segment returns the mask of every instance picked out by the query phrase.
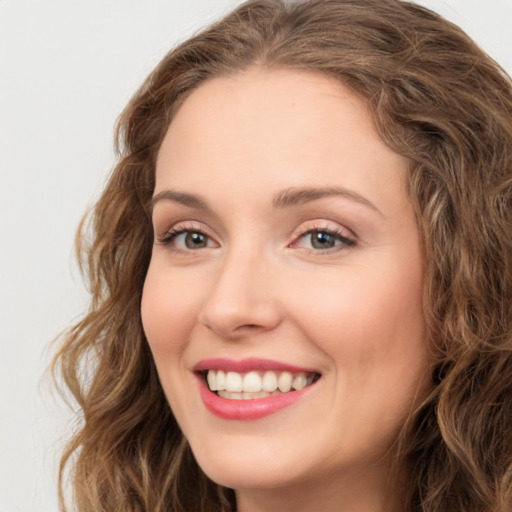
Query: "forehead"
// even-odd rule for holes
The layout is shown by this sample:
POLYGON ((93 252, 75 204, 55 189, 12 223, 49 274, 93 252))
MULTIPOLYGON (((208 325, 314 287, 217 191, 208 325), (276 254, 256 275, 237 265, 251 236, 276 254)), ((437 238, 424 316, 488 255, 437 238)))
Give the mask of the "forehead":
POLYGON ((166 137, 168 146, 178 150, 178 140, 181 136, 203 138, 204 144, 214 140, 218 145, 224 137, 228 150, 234 147, 228 140, 245 136, 255 144, 264 143, 274 146, 280 144, 284 150, 290 139, 294 144, 300 136, 318 144, 322 140, 326 142, 325 133, 330 131, 332 140, 349 137, 355 133, 355 124, 362 131, 375 133, 370 113, 365 103, 334 78, 315 73, 291 70, 272 70, 256 68, 233 75, 217 77, 207 81, 191 93, 179 109, 170 126, 166 137))
POLYGON ((367 104, 333 78, 303 71, 255 69, 235 75, 211 79, 202 85, 189 96, 178 111, 166 134, 157 159, 156 192, 165 187, 180 187, 203 191, 213 182, 224 183, 226 191, 232 191, 236 182, 242 186, 238 192, 254 195, 264 181, 267 188, 340 185, 353 188, 361 187, 371 193, 371 188, 379 189, 387 182, 401 180, 407 161, 386 146, 377 134, 367 104))

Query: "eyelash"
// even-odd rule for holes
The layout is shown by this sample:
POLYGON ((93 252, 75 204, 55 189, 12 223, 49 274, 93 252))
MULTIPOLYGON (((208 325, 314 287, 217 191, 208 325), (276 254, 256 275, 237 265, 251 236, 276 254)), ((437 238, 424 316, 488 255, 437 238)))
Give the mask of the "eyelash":
MULTIPOLYGON (((338 230, 334 228, 326 227, 315 227, 297 231, 294 234, 294 240, 288 247, 296 246, 300 240, 304 240, 309 235, 322 233, 333 237, 337 241, 342 242, 330 248, 325 249, 305 248, 306 251, 318 254, 328 254, 356 246, 357 244, 356 240, 348 237, 338 230)), ((212 239, 205 230, 198 227, 177 225, 173 227, 161 236, 157 237, 158 243, 164 246, 169 247, 178 236, 183 234, 190 233, 199 234, 212 241, 212 239)), ((177 251, 186 249, 173 248, 177 251)), ((187 249, 190 251, 194 251, 194 249, 187 249)))

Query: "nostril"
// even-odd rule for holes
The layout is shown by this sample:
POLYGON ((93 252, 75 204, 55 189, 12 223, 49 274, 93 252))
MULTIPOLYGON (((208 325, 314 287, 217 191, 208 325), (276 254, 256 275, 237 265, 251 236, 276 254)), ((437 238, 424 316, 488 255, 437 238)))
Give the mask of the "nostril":
POLYGON ((252 331, 260 328, 262 327, 256 324, 245 324, 238 326, 235 330, 235 332, 246 331, 252 331))

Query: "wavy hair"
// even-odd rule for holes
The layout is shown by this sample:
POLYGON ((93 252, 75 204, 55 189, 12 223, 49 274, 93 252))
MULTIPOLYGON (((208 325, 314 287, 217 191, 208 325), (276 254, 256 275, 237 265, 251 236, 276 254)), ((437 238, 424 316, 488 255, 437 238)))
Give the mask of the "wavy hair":
POLYGON ((406 185, 420 229, 426 263, 424 292, 425 316, 435 359, 431 393, 408 420, 396 443, 397 461, 405 467, 404 508, 416 512, 504 512, 512 510, 512 83, 507 74, 460 29, 429 10, 402 0, 312 0, 292 3, 278 0, 250 0, 216 23, 173 49, 149 76, 119 118, 116 135, 119 160, 99 200, 83 222, 77 237, 77 252, 92 298, 88 313, 64 335, 52 368, 65 389, 70 389, 82 416, 61 460, 60 493, 62 510, 66 509, 63 487, 71 480, 74 502, 78 511, 225 512, 235 509, 234 493, 215 484, 202 473, 178 427, 161 388, 141 324, 140 301, 153 241, 148 205, 153 192, 156 155, 168 127, 183 101, 201 84, 212 77, 237 73, 251 67, 303 70, 333 76, 367 103, 382 141, 412 162, 406 185))

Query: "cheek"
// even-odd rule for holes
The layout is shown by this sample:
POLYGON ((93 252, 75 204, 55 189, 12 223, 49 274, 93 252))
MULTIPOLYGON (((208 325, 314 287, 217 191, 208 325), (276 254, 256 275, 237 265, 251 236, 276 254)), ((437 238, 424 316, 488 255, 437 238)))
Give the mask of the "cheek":
POLYGON ((297 287, 288 297, 293 302, 294 320, 312 343, 325 354, 326 389, 332 390, 328 416, 333 442, 343 446, 347 443, 353 453, 364 450, 380 454, 387 450, 395 438, 414 404, 423 398, 430 384, 428 348, 426 342, 422 301, 422 286, 421 267, 407 269, 384 259, 385 266, 355 265, 345 267, 325 278, 319 273, 311 280, 297 276, 297 287), (315 292, 303 293, 307 289, 315 292))
POLYGON ((353 383, 364 381, 366 385, 386 379, 389 383, 400 380, 407 375, 412 379, 424 370, 428 358, 425 337, 425 326, 422 303, 422 279, 420 266, 410 268, 390 264, 385 267, 354 266, 324 279, 317 277, 313 283, 302 282, 301 289, 315 289, 315 293, 301 295, 297 292, 289 297, 295 301, 295 317, 318 347, 328 355, 332 363, 343 370, 342 375, 353 383), (301 304, 296 298, 301 296, 304 300, 301 304))
POLYGON ((158 366, 158 355, 168 353, 176 354, 186 344, 187 334, 192 328, 197 317, 197 297, 193 286, 182 286, 171 273, 158 271, 150 265, 144 285, 141 306, 141 317, 145 334, 158 366))

